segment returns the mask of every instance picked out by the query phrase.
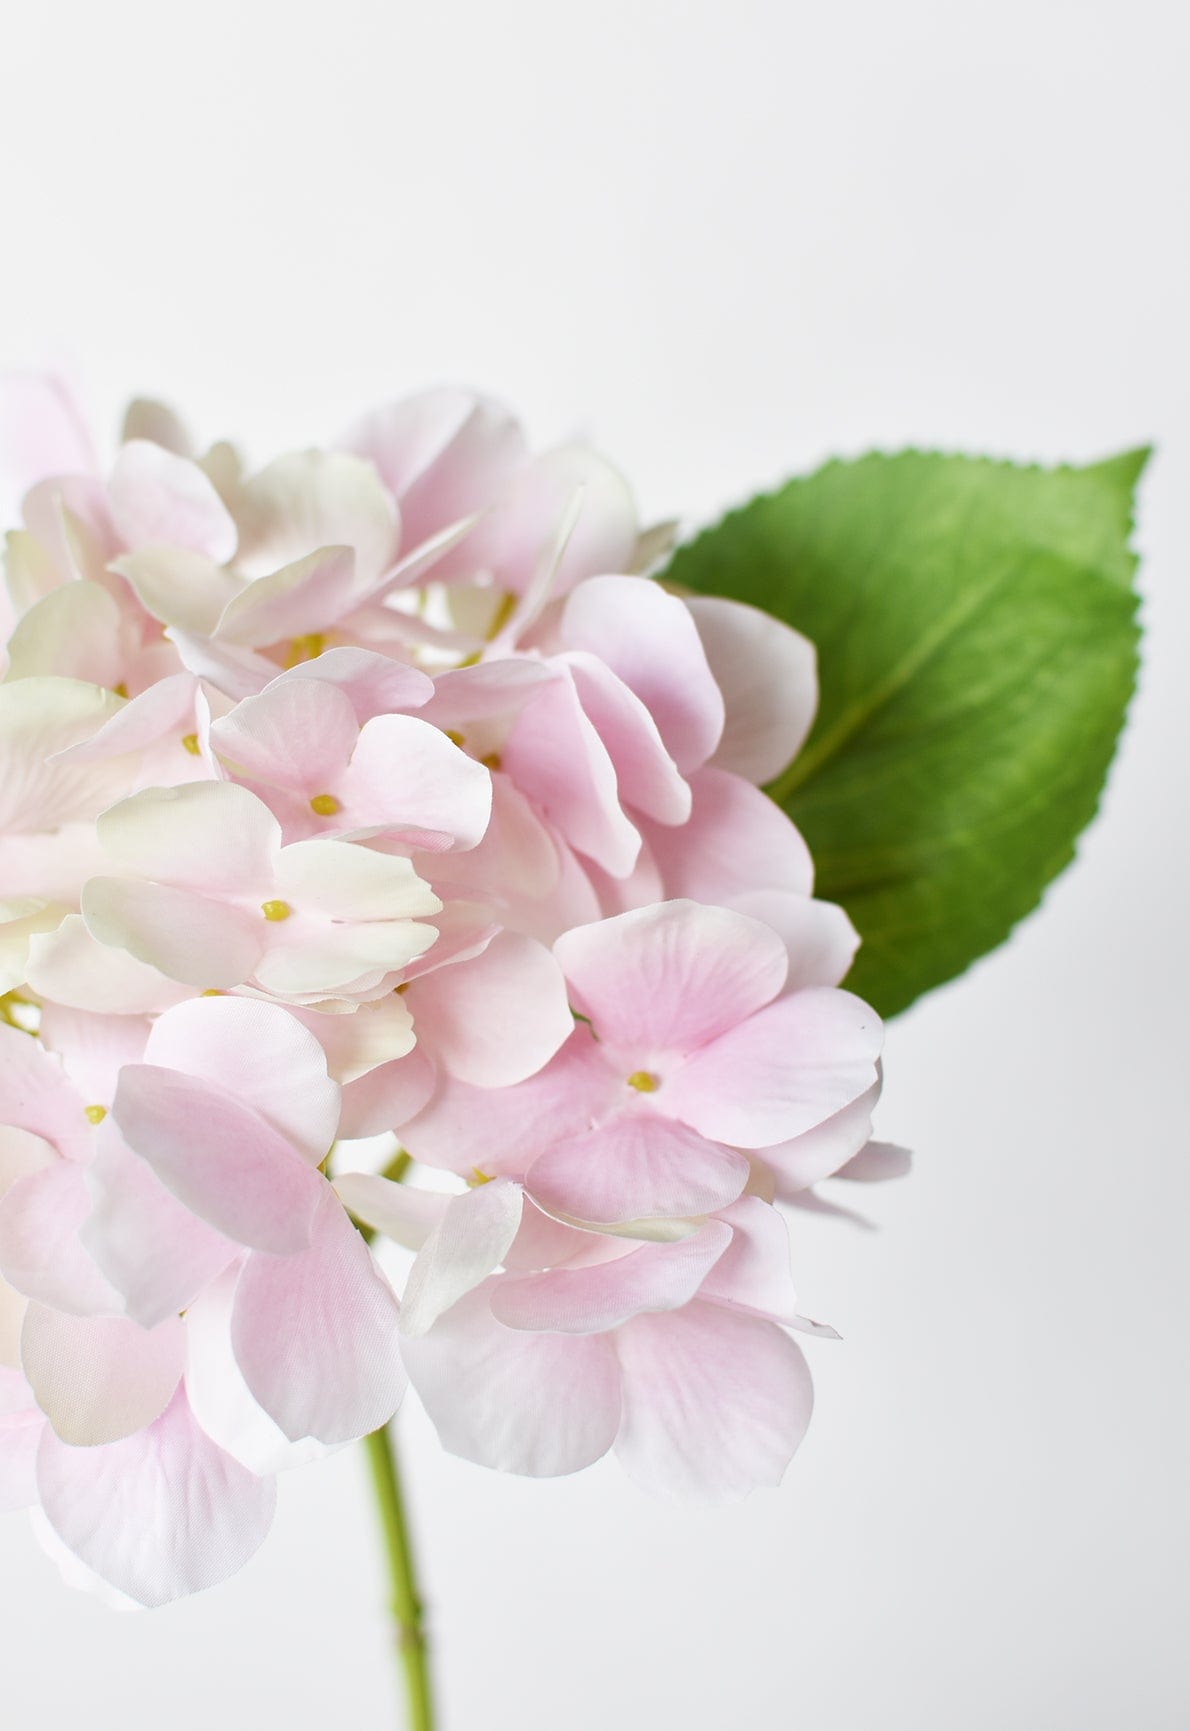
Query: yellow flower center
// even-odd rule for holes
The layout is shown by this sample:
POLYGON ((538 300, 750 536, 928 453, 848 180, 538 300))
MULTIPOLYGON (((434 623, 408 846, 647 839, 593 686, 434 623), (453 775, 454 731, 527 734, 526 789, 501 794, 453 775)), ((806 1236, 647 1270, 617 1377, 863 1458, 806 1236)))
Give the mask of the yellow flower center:
POLYGON ((325 633, 315 632, 297 636, 291 640, 286 659, 286 667, 290 668, 314 659, 321 655, 325 647, 325 633))
POLYGON ((642 1093, 650 1093, 657 1090, 659 1086, 659 1079, 655 1074, 641 1070, 628 1075, 627 1085, 642 1093))
POLYGON ((289 904, 283 900, 271 899, 261 903, 261 910, 266 920, 273 922, 282 921, 290 917, 292 910, 289 904))
POLYGON ((336 797, 329 793, 321 793, 310 798, 309 805, 312 811, 319 816, 332 816, 340 810, 340 803, 336 797))
POLYGON ((107 1108, 101 1104, 91 1104, 84 1107, 84 1114, 91 1123, 97 1125, 103 1121, 107 1114, 107 1108))
POLYGON ((197 733, 192 732, 182 736, 181 743, 184 749, 189 753, 196 756, 199 755, 200 746, 197 733))

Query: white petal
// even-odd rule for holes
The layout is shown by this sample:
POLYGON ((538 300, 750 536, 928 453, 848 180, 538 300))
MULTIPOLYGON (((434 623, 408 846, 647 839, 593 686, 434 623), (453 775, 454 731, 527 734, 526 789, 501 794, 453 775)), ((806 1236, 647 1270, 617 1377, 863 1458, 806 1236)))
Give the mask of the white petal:
POLYGON ((130 873, 160 882, 188 886, 210 897, 229 892, 268 898, 281 827, 266 805, 249 791, 232 783, 212 781, 146 789, 104 812, 97 825, 101 842, 115 863, 130 873))
POLYGON ((522 1212, 521 1186, 499 1177, 452 1199, 421 1249, 408 1278, 403 1299, 401 1324, 403 1334, 423 1335, 443 1313, 490 1274, 502 1261, 519 1229, 522 1212))

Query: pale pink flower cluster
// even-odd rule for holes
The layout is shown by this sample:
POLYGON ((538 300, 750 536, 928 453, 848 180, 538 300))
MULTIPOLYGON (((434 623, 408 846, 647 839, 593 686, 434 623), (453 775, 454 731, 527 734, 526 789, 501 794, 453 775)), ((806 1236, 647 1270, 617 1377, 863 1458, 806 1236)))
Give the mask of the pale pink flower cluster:
POLYGON ((805 1200, 820 1179, 889 1175, 900 1156, 869 1141, 881 1031, 874 1012, 840 988, 857 940, 841 910, 814 900, 807 848, 760 786, 793 756, 815 709, 814 655, 804 639, 730 601, 678 598, 641 573, 663 542, 641 532, 628 488, 605 460, 579 446, 532 456, 514 419, 489 401, 441 390, 375 413, 329 450, 301 450, 251 473, 225 443, 197 456, 172 414, 135 404, 113 463, 101 468, 69 403, 50 385, 10 387, 8 440, 30 483, 7 545, 7 639, 0 703, 0 1498, 35 1508, 45 1540, 75 1575, 148 1605, 222 1580, 254 1552, 272 1519, 275 1472, 384 1425, 411 1379, 448 1449, 486 1465, 537 1476, 573 1472, 614 1448, 632 1476, 660 1494, 725 1499, 777 1481, 804 1432, 812 1400, 793 1288, 782 1200, 805 1200), (399 1147, 417 1162, 409 1183, 378 1171, 399 1147), (400 1303, 385 1267, 407 1263, 391 1242, 415 1252, 400 1303))

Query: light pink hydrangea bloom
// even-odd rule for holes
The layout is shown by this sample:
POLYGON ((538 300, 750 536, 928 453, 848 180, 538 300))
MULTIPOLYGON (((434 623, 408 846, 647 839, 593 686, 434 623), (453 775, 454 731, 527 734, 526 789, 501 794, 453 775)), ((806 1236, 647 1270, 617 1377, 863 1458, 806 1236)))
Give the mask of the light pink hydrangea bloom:
POLYGON ((723 1500, 778 1481, 810 1418, 810 1373, 789 1331, 833 1334, 798 1311, 783 1203, 816 1205, 822 1179, 891 1177, 906 1157, 869 1139, 880 1083, 878 1018, 841 987, 858 940, 842 910, 816 901, 806 845, 762 788, 798 751, 816 707, 812 647, 747 606, 670 594, 644 574, 667 534, 642 530, 626 483, 600 455, 576 445, 536 455, 503 407, 456 390, 435 391, 373 413, 329 448, 289 454, 253 471, 227 443, 199 450, 169 410, 134 403, 114 457, 102 461, 61 388, 28 378, 11 382, 0 413, 20 512, 7 537, 0 760, 0 1506, 35 1508, 39 1530, 72 1579, 147 1606, 214 1584, 247 1561, 269 1528, 277 1473, 384 1425, 411 1379, 449 1449, 494 1467, 536 1475, 573 1472, 613 1448, 633 1476, 661 1496, 723 1500), (401 1149, 426 1172, 399 1184, 379 1168, 401 1149))

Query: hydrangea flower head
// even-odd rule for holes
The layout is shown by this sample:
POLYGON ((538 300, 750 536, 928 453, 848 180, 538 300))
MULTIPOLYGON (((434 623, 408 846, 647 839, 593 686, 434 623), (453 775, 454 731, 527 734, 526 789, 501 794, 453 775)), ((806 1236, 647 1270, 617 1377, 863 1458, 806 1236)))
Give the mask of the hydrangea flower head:
POLYGON ((825 1178, 893 1176, 904 1157, 869 1139, 880 1082, 878 1017, 842 986, 858 940, 842 910, 815 900, 807 847, 761 786, 793 758, 815 712, 814 651, 798 634, 739 603, 671 594, 647 573, 665 535, 642 529, 627 483, 600 455, 578 445, 535 455, 505 409, 459 391, 435 391, 372 414, 336 441, 250 469, 225 442, 201 452, 160 405, 134 404, 116 453, 103 463, 60 389, 28 380, 9 391, 10 444, 26 460, 20 516, 7 533, 0 789, 0 1498, 34 1508, 49 1547, 103 1591, 151 1606, 215 1583, 243 1564, 268 1531, 277 1475, 388 1422, 411 1381, 449 1449, 490 1466, 536 1476, 572 1472, 610 1450, 659 1496, 724 1500, 778 1482, 810 1418, 810 1373, 791 1332, 833 1333, 801 1315, 792 1284, 786 1206, 809 1202, 825 1178))

